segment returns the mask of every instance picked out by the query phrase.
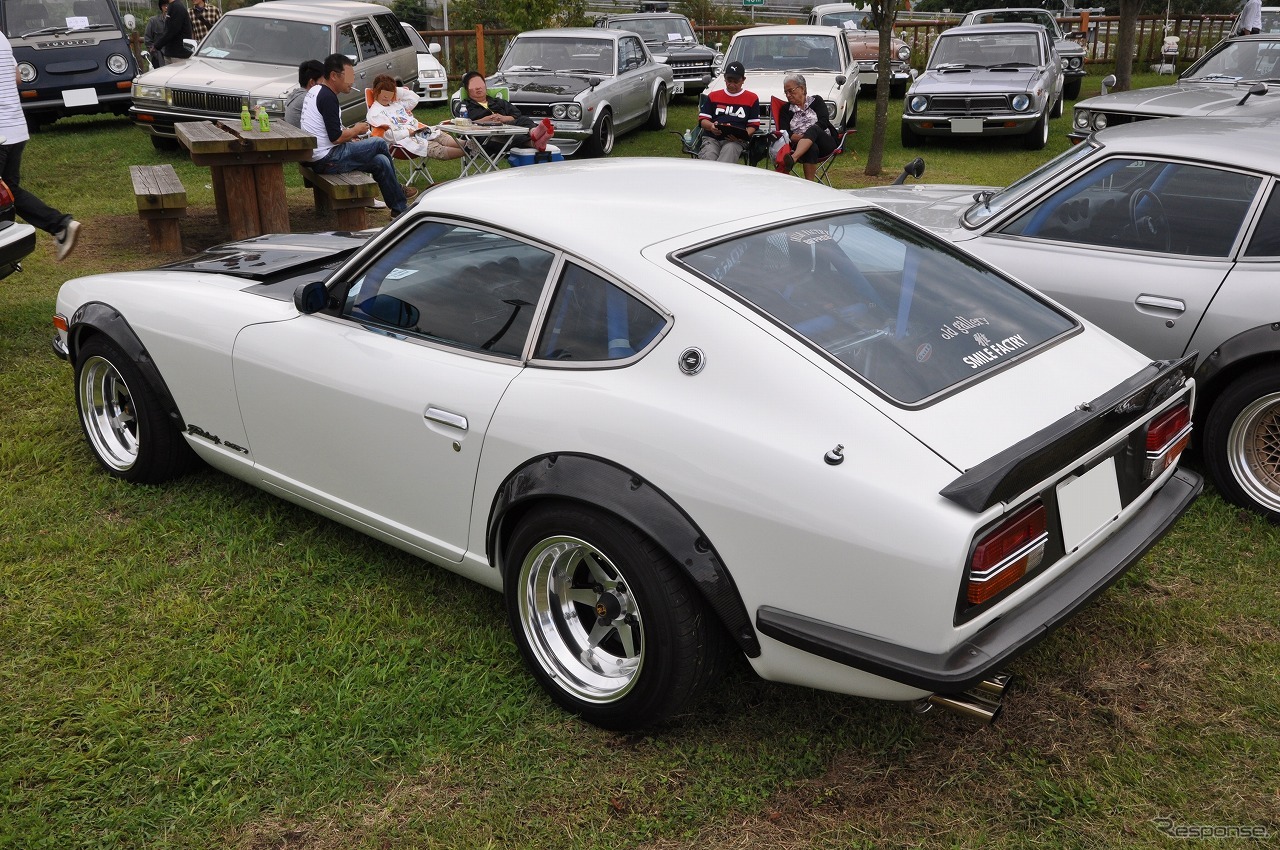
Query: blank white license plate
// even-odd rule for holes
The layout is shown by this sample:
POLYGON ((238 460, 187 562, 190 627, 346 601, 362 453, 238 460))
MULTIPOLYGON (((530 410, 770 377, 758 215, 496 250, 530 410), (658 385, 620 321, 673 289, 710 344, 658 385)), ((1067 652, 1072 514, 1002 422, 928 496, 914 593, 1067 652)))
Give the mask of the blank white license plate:
POLYGON ((1063 534, 1064 552, 1070 553, 1116 517, 1121 511, 1115 460, 1113 456, 1105 460, 1083 474, 1060 483, 1057 487, 1057 497, 1063 534))
POLYGON ((951 120, 951 129, 953 133, 981 133, 983 129, 983 119, 979 118, 956 118, 951 120))
POLYGON ((76 89, 64 91, 62 95, 64 103, 67 107, 89 106, 98 104, 98 97, 94 89, 76 89))
POLYGON ((684 94, 684 81, 677 81, 673 82, 672 89, 673 94, 684 94))

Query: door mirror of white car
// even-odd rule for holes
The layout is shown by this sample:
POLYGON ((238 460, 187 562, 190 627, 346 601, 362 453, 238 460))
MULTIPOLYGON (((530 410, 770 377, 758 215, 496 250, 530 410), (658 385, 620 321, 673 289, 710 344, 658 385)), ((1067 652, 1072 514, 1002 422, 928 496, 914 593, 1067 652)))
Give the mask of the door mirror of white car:
POLYGON ((836 76, 835 80, 838 87, 842 87, 847 81, 847 77, 842 74, 836 76))
POLYGON ((327 298, 327 293, 323 281, 312 281, 298 285, 294 292, 293 299, 296 308, 301 314, 308 315, 320 311, 325 305, 327 298))
POLYGON ((431 42, 428 46, 429 53, 433 55, 439 54, 441 51, 441 45, 437 42, 431 42))

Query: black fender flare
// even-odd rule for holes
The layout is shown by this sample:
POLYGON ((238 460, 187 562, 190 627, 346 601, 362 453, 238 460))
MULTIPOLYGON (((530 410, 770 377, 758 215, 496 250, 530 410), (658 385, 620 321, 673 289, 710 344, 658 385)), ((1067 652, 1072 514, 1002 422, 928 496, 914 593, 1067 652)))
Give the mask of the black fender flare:
POLYGON ((74 366, 79 358, 79 348, 91 329, 106 336, 125 352, 138 367, 151 388, 155 391, 165 413, 180 431, 185 431, 186 427, 174 399, 156 365, 139 337, 122 315, 114 308, 102 302, 88 302, 78 307, 68 321, 68 359, 74 366))
POLYGON ((1215 349, 1202 359, 1194 377, 1198 385, 1197 419, 1211 408, 1219 395, 1239 374, 1248 371, 1265 362, 1272 364, 1280 362, 1280 320, 1241 332, 1218 345, 1215 349))
POLYGON ((535 457, 511 473, 496 493, 490 517, 487 539, 489 560, 495 567, 520 514, 536 501, 549 498, 581 502, 609 512, 634 526, 662 547, 689 578, 747 657, 758 657, 761 652, 759 640, 737 587, 710 540, 671 498, 638 475, 604 459, 583 454, 561 453, 535 457))

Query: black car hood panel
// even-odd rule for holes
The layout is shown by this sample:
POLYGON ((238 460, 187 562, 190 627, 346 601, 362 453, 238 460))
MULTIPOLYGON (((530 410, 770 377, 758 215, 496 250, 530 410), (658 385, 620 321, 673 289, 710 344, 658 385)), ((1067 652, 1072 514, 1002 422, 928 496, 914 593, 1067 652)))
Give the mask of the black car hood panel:
POLYGON ((505 86, 509 91, 512 101, 535 102, 553 102, 571 100, 591 87, 589 81, 590 75, 572 75, 561 73, 541 73, 537 74, 497 74, 488 80, 490 86, 505 86))
POLYGON ((236 242, 222 243, 194 256, 159 267, 164 270, 227 275, 263 284, 272 284, 304 276, 314 279, 327 276, 331 269, 362 246, 376 231, 345 232, 338 231, 303 234, 271 234, 236 242))

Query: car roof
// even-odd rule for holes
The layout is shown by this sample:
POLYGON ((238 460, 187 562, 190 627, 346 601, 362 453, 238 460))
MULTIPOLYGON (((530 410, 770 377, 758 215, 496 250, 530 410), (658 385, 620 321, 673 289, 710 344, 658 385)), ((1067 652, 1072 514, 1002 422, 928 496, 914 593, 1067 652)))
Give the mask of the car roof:
POLYGON ((351 16, 392 12, 388 7, 372 3, 363 3, 352 0, 314 0, 314 2, 298 2, 298 0, 268 0, 270 1, 229 11, 228 14, 268 17, 296 17, 300 20, 329 20, 351 16))
POLYGON ((1055 17, 1052 13, 1045 9, 1033 7, 1010 7, 1006 8, 996 7, 991 8, 977 9, 966 13, 966 17, 988 14, 1006 12, 1029 13, 1037 13, 1046 14, 1055 17))
POLYGON ((824 205, 845 209, 867 208, 872 205, 820 184, 758 168, 674 158, 627 157, 529 166, 442 183, 430 188, 410 210, 415 216, 432 212, 468 217, 520 233, 526 233, 607 266, 633 261, 646 246, 706 230, 706 238, 746 220, 786 220, 789 211, 819 209, 824 205), (694 202, 671 204, 672 191, 694 202))
POLYGON ((819 25, 770 25, 750 27, 735 33, 734 38, 741 36, 796 35, 839 35, 841 28, 833 26, 819 25))
POLYGON ((528 36, 572 37, 579 38, 583 37, 616 39, 618 34, 627 31, 608 30, 597 27, 579 27, 575 28, 555 28, 525 31, 519 34, 516 38, 528 36))
POLYGON ((673 12, 647 12, 643 13, 627 13, 606 15, 608 21, 621 20, 641 19, 664 18, 679 18, 686 19, 685 15, 673 12))
POLYGON ((981 24, 950 28, 939 34, 939 38, 945 36, 1002 33, 1024 33, 1039 34, 1044 33, 1044 28, 1038 24, 1024 23, 997 23, 995 24, 981 24))
POLYGON ((1280 147, 1275 143, 1280 136, 1280 116, 1262 118, 1252 117, 1166 118, 1119 125, 1097 132, 1097 140, 1110 151, 1130 151, 1140 154, 1182 157, 1193 159, 1211 159, 1223 165, 1266 171, 1280 175, 1280 147))

